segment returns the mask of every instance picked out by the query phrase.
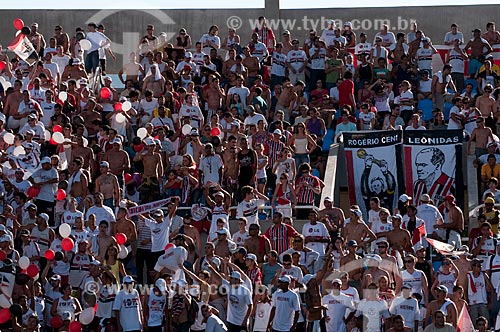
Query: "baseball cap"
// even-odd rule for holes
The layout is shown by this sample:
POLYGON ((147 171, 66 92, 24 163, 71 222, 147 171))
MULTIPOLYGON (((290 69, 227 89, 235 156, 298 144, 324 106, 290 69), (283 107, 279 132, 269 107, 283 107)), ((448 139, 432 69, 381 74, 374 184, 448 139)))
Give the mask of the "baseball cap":
POLYGON ((216 233, 222 235, 227 235, 228 233, 228 231, 224 228, 217 230, 216 233))
POLYGON ((473 258, 471 262, 471 265, 478 264, 482 264, 483 262, 483 260, 477 258, 473 258))
POLYGON ((185 239, 184 234, 180 234, 176 235, 173 239, 174 240, 183 240, 185 239))
POLYGON ((224 194, 221 192, 219 191, 215 193, 214 192, 214 196, 219 196, 224 197, 224 194))
POLYGON ((430 202, 431 200, 430 196, 427 194, 423 194, 422 196, 421 194, 420 201, 423 202, 430 202))
POLYGON ((155 285, 161 292, 165 292, 167 287, 166 282, 164 279, 160 278, 156 280, 155 285))
POLYGON ((42 214, 39 214, 39 217, 47 222, 48 222, 50 218, 49 218, 48 214, 44 213, 40 213, 42 214))
POLYGON ((50 279, 51 280, 57 281, 61 281, 61 276, 59 274, 55 274, 51 276, 50 279))
POLYGON ((163 211, 160 209, 158 209, 154 211, 153 215, 156 217, 163 217, 164 215, 163 211))
POLYGON ((356 215, 356 216, 361 217, 362 215, 362 214, 361 210, 357 209, 351 209, 350 211, 356 215))
POLYGON ((49 163, 50 165, 51 161, 50 157, 45 157, 41 160, 41 164, 48 163, 49 163))
POLYGON ((330 196, 326 196, 324 199, 324 201, 326 201, 333 202, 333 200, 330 196))
POLYGON ((282 275, 279 279, 279 282, 288 283, 292 282, 291 281, 291 278, 289 276, 285 275, 283 277, 282 275))
POLYGON ((123 283, 125 284, 130 283, 128 284, 133 283, 135 282, 135 281, 132 276, 128 275, 126 275, 123 279, 123 283))
POLYGON ((241 274, 240 273, 236 271, 232 271, 230 275, 230 278, 235 279, 239 279, 237 280, 242 281, 241 276, 241 274))
POLYGON ((481 29, 477 28, 476 27, 473 31, 472 29, 472 32, 477 33, 481 33, 482 32, 481 29))
POLYGON ((356 241, 355 240, 351 240, 349 241, 348 241, 347 245, 352 247, 356 246, 357 247, 358 245, 356 241))
POLYGON ((486 204, 495 204, 495 202, 494 198, 491 197, 487 197, 484 202, 486 204))
POLYGON ((426 37, 424 37, 423 39, 422 37, 422 42, 430 42, 430 38, 426 37))
POLYGON ((281 137, 282 133, 280 129, 275 129, 273 133, 273 134, 280 135, 281 137))
POLYGON ((5 122, 6 120, 6 118, 4 114, 2 113, 0 113, 0 121, 5 122))
POLYGON ((98 260, 92 260, 94 261, 90 262, 90 265, 99 266, 101 266, 101 262, 98 260))
POLYGON ((78 58, 73 58, 72 63, 72 65, 80 65, 81 63, 80 59, 78 58))
POLYGON ((446 196, 445 196, 444 200, 453 205, 455 205, 456 204, 455 199, 456 198, 452 195, 450 194, 446 196))
POLYGON ((443 285, 440 285, 436 287, 436 290, 438 290, 442 291, 446 293, 448 293, 448 289, 447 287, 443 285))
POLYGON ((403 283, 402 288, 411 289, 413 288, 411 284, 409 283, 403 283))
POLYGON ((399 201, 406 203, 405 202, 411 201, 410 200, 413 198, 411 197, 406 194, 402 194, 401 196, 400 194, 399 201))
POLYGON ((100 164, 101 167, 105 167, 109 168, 109 163, 106 161, 102 161, 100 164))
POLYGON ((148 137, 148 138, 145 139, 144 142, 146 145, 153 145, 155 144, 154 140, 148 137))
POLYGON ((315 275, 313 274, 307 274, 303 277, 302 282, 305 286, 306 285, 314 278, 315 278, 315 275))
POLYGON ((352 27, 352 23, 350 21, 346 21, 344 24, 344 27, 349 26, 347 27, 352 27))
POLYGON ((116 138, 112 140, 111 143, 114 144, 122 144, 122 141, 118 138, 116 138))
POLYGON ((290 31, 289 30, 285 30, 283 33, 283 35, 290 35, 290 31))
POLYGON ((192 53, 190 52, 186 52, 185 54, 185 58, 192 58, 192 53))
POLYGON ((194 128, 192 130, 191 128, 190 135, 191 136, 199 136, 199 134, 198 129, 194 128))
POLYGON ((81 86, 84 85, 88 85, 87 79, 83 78, 82 77, 79 81, 79 85, 81 86))
POLYGON ((425 249, 421 242, 419 242, 415 244, 414 248, 415 252, 419 251, 423 249, 425 249))
POLYGON ((494 141, 490 142, 487 146, 488 147, 496 147, 497 145, 498 144, 494 141))
POLYGON ((12 242, 12 236, 9 234, 4 234, 4 235, 0 237, 0 242, 12 242))
POLYGON ((402 220, 402 216, 399 214, 394 214, 396 215, 392 216, 392 219, 397 219, 402 220))
POLYGON ((334 20, 333 19, 329 19, 327 22, 327 24, 335 24, 334 20))
POLYGON ((332 284, 336 283, 340 285, 342 285, 342 283, 341 279, 337 278, 336 278, 332 280, 332 284))
POLYGON ((25 205, 26 209, 28 209, 32 208, 37 209, 37 206, 33 203, 30 202, 25 205))
POLYGON ((176 280, 175 283, 177 285, 184 288, 187 287, 188 284, 187 284, 186 280, 182 279, 178 279, 180 280, 176 280))
POLYGON ((15 171, 15 173, 18 173, 19 172, 24 174, 24 170, 21 168, 17 168, 15 171))
POLYGON ((377 254, 369 254, 365 255, 366 259, 370 259, 375 261, 379 263, 383 262, 382 261, 382 258, 377 254))
POLYGON ((27 229, 22 229, 20 232, 20 236, 28 236, 29 238, 30 234, 30 231, 27 229))
POLYGON ((249 253, 251 254, 246 255, 246 259, 251 259, 249 260, 257 261, 257 258, 255 254, 249 253))

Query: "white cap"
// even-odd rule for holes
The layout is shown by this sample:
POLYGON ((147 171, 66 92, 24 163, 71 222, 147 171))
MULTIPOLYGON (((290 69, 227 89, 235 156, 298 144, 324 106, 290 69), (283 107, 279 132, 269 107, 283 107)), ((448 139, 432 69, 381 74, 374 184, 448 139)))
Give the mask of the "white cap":
POLYGON ((232 271, 230 275, 230 278, 237 279, 241 281, 242 281, 241 276, 241 274, 240 273, 236 271, 232 271))
POLYGON ((154 140, 149 137, 145 139, 144 142, 145 144, 149 146, 150 145, 155 145, 155 144, 154 140))
POLYGON ((51 162, 51 158, 49 157, 45 157, 41 160, 41 164, 48 163, 50 164, 51 162))
POLYGON ((218 234, 225 235, 223 234, 228 235, 228 231, 224 228, 220 229, 215 232, 218 234))
POLYGON ((313 274, 307 274, 303 277, 302 282, 305 286, 306 285, 313 279, 315 278, 315 275, 313 274))
POLYGON ((182 279, 178 279, 180 280, 176 280, 175 283, 177 285, 184 288, 187 287, 188 284, 187 284, 186 280, 182 279))
POLYGON ((326 196, 324 199, 324 201, 326 201, 333 202, 333 200, 330 196, 326 196))
POLYGON ((185 54, 185 58, 192 58, 192 53, 190 52, 186 52, 185 54))
POLYGON ((0 121, 5 122, 6 120, 6 116, 2 113, 0 113, 0 121))
POLYGON ((247 253, 246 259, 248 259, 252 260, 256 262, 257 260, 257 258, 255 254, 251 253, 249 253, 248 255, 247 253))
POLYGON ((285 276, 281 276, 279 279, 279 282, 288 283, 292 282, 291 281, 291 278, 287 275, 283 275, 285 276))
POLYGON ((109 163, 106 161, 102 161, 100 164, 101 167, 105 167, 109 168, 109 163))
POLYGON ((281 136, 282 135, 282 131, 279 129, 275 129, 273 133, 274 134, 276 134, 281 136))
POLYGON ((167 284, 166 286, 166 281, 164 279, 160 278, 156 280, 155 285, 161 292, 165 292, 166 290, 167 284))
POLYGON ((48 222, 50 218, 49 218, 48 214, 44 213, 40 213, 42 214, 39 214, 39 217, 46 221, 47 222, 48 222))
POLYGON ((377 254, 368 254, 364 256, 366 257, 364 258, 374 260, 379 263, 383 262, 382 261, 382 258, 377 254))
POLYGON ((123 282, 124 284, 129 283, 134 283, 135 281, 132 276, 128 275, 127 275, 123 278, 123 282))
POLYGON ((411 200, 413 198, 411 197, 406 194, 403 194, 399 196, 399 201, 406 203, 407 202, 411 200))
POLYGON ((164 214, 162 210, 160 209, 158 209, 154 211, 153 215, 156 217, 164 217, 164 214))
POLYGON ((337 284, 342 285, 342 280, 338 278, 336 278, 332 280, 332 284, 335 283, 339 283, 337 284))

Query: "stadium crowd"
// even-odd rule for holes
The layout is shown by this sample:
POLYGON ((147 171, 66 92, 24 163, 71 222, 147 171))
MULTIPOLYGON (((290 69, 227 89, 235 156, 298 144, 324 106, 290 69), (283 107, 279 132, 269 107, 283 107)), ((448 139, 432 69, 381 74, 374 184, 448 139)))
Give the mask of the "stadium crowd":
POLYGON ((354 33, 349 22, 338 28, 332 19, 323 31, 312 31, 301 41, 288 31, 277 37, 263 19, 249 40, 242 40, 233 28, 225 36, 214 24, 199 40, 182 28, 171 44, 164 33, 157 35, 150 24, 137 49, 118 73, 123 89, 106 74, 107 61, 114 56, 105 26, 91 23, 71 36, 61 26, 47 27, 33 23, 26 34, 40 58, 31 64, 14 55, 0 52, 1 150, 2 173, 0 215, 0 331, 117 331, 131 332, 352 331, 463 331, 469 316, 478 332, 494 327, 500 304, 500 251, 497 239, 500 212, 493 206, 499 199, 500 155, 497 150, 497 122, 500 118, 499 68, 494 62, 492 45, 500 43, 500 34, 491 21, 484 32, 476 28, 470 40, 453 23, 441 43, 449 46, 442 68, 433 68, 432 56, 438 52, 429 37, 413 23, 410 33, 392 33, 386 26, 374 36, 354 33), (436 267, 435 252, 425 239, 412 240, 423 226, 429 238, 447 242, 452 231, 464 234, 464 216, 451 194, 445 197, 445 210, 439 210, 425 193, 417 203, 403 193, 396 206, 382 207, 378 198, 372 196, 367 221, 356 204, 346 214, 325 196, 319 210, 326 162, 321 148, 343 131, 400 129, 408 130, 463 129, 474 144, 484 192, 479 228, 469 230, 469 243, 456 244, 451 253, 440 256, 436 267), (237 232, 231 232, 230 223, 237 223, 237 232), (307 221, 299 230, 297 220, 307 221))

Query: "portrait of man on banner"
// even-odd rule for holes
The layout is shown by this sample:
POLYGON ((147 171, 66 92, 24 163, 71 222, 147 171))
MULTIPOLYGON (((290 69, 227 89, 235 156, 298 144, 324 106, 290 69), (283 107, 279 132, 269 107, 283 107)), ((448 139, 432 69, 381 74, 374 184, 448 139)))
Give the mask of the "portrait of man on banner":
POLYGON ((396 180, 394 175, 389 170, 387 161, 382 159, 377 159, 372 155, 367 153, 365 149, 359 149, 357 152, 357 156, 362 159, 364 159, 364 169, 361 178, 361 190, 366 209, 366 211, 370 210, 370 198, 375 197, 379 197, 381 206, 386 208, 392 211, 396 189, 396 180))
POLYGON ((445 196, 449 194, 455 194, 455 177, 454 179, 455 168, 446 172, 445 165, 447 162, 445 153, 440 148, 434 147, 428 147, 419 151, 416 155, 414 161, 414 172, 417 176, 417 180, 413 183, 414 199, 419 204, 421 195, 428 194, 436 207, 438 207, 441 212, 444 208, 443 204, 445 196))

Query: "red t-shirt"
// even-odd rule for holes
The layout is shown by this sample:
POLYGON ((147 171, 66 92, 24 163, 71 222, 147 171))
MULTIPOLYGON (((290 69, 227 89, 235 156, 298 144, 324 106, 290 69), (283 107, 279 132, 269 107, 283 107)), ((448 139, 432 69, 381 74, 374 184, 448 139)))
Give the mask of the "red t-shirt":
POLYGON ((341 106, 346 105, 350 105, 354 110, 355 104, 350 100, 349 95, 352 94, 354 95, 354 82, 351 80, 345 80, 338 86, 339 96, 339 105, 341 106))

